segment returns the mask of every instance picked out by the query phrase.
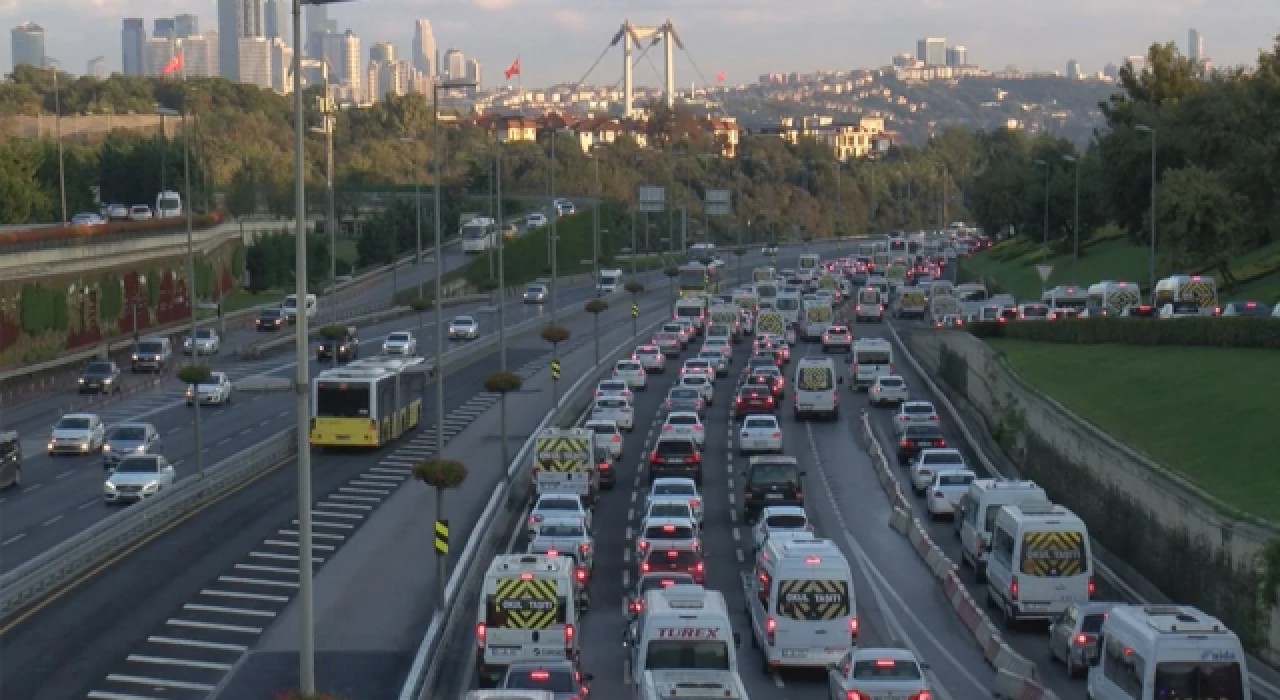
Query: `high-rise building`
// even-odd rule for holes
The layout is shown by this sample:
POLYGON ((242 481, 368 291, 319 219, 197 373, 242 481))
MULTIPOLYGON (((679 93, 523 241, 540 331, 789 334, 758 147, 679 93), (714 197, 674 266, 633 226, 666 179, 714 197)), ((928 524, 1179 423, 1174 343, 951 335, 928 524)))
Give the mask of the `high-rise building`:
POLYGON ((1119 67, 1113 63, 1107 63, 1103 70, 1103 75, 1112 80, 1118 79, 1119 75, 1119 67))
POLYGON ((1083 77, 1078 61, 1072 59, 1067 61, 1066 68, 1066 77, 1070 80, 1081 80, 1083 77))
POLYGON ((183 55, 183 73, 189 77, 215 77, 219 75, 219 38, 217 32, 209 32, 204 34, 192 35, 178 40, 179 50, 183 55))
POLYGON ((153 29, 153 38, 176 39, 176 24, 174 18, 158 18, 154 20, 153 29))
POLYGON ((387 41, 377 41, 370 47, 369 56, 370 60, 376 62, 390 63, 395 61, 395 50, 394 45, 387 41))
POLYGON ((482 82, 481 63, 476 59, 468 59, 466 62, 466 78, 476 85, 471 89, 473 93, 480 90, 482 82))
POLYGON ((239 40, 243 38, 265 38, 265 20, 263 0, 218 0, 219 74, 231 80, 238 80, 241 73, 238 63, 240 54, 239 40))
POLYGON ((99 79, 106 79, 108 75, 104 57, 100 56, 87 61, 85 75, 99 79))
POLYGON ((174 24, 175 34, 178 39, 194 36, 200 34, 198 16, 191 14, 181 14, 174 17, 174 24))
POLYGON ((280 0, 265 0, 263 4, 263 20, 264 36, 269 39, 280 38, 286 46, 291 45, 292 32, 291 17, 288 13, 288 5, 280 0))
MULTIPOLYGON (((343 83, 347 64, 344 56, 345 48, 345 36, 334 32, 323 31, 312 34, 308 40, 309 57, 315 60, 326 62, 329 68, 329 82, 334 85, 343 83)), ((322 70, 317 70, 312 73, 307 73, 308 81, 313 84, 322 77, 322 70)))
POLYGON ((145 75, 152 76, 159 76, 164 68, 174 56, 177 48, 173 39, 158 37, 152 37, 145 42, 144 49, 144 66, 145 75))
POLYGON ((25 64, 43 68, 46 62, 45 43, 45 32, 38 24, 27 22, 11 30, 12 63, 14 67, 25 64))
POLYGON ((127 75, 141 75, 145 74, 144 51, 147 36, 146 35, 144 20, 140 18, 127 18, 123 20, 122 37, 122 74, 127 75))
POLYGON ((1124 62, 1127 64, 1131 64, 1132 68, 1135 72, 1140 73, 1144 70, 1146 63, 1146 57, 1141 55, 1134 55, 1126 57, 1124 62))
POLYGON ((946 65, 946 38, 924 38, 917 41, 917 59, 924 62, 926 65, 935 66, 946 65))
POLYGON ((415 24, 415 32, 412 50, 412 60, 415 68, 420 72, 430 76, 436 74, 438 67, 438 55, 436 43, 430 22, 426 19, 418 19, 415 24))
POLYGON ((293 49, 285 43, 282 38, 269 39, 271 55, 271 81, 273 89, 282 94, 291 94, 293 81, 288 78, 293 59, 293 49))
POLYGON ((362 63, 359 38, 353 31, 347 30, 342 37, 342 52, 343 84, 350 88, 358 93, 362 81, 360 67, 362 63))
POLYGON ((444 59, 444 66, 449 80, 460 80, 466 77, 466 61, 464 53, 457 49, 451 48, 446 51, 444 59))
POLYGON ((1204 53, 1203 37, 1198 29, 1190 28, 1188 34, 1188 45, 1187 56, 1194 62, 1200 62, 1205 58, 1204 53))
POLYGON ((264 37, 244 37, 237 41, 238 57, 237 61, 240 72, 236 80, 241 83, 256 85, 261 88, 268 89, 273 88, 272 71, 272 44, 264 37))
POLYGON ((946 48, 946 65, 953 67, 968 66, 967 48, 958 44, 957 46, 946 48))

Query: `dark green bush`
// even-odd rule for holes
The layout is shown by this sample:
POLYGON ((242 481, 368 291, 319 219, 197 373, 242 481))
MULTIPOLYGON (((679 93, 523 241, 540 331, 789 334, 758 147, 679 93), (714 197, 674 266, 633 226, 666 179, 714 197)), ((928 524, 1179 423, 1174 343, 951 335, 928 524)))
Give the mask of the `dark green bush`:
POLYGON ((1197 347, 1280 349, 1280 319, 1225 317, 1205 317, 1172 320, 1127 318, 1066 320, 1054 322, 1014 323, 979 322, 966 325, 969 331, 979 338, 1004 338, 1040 342, 1086 344, 1121 344, 1142 346, 1197 347))

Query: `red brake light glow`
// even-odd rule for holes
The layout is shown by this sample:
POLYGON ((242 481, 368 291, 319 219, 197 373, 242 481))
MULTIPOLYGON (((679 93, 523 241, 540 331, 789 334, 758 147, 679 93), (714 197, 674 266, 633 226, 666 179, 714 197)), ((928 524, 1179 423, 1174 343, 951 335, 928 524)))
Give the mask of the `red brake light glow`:
POLYGON ((535 670, 530 673, 531 678, 536 681, 544 681, 548 680, 550 676, 549 672, 541 670, 535 670))
POLYGON ((520 575, 520 579, 523 581, 533 580, 533 574, 529 572, 522 572, 520 575))

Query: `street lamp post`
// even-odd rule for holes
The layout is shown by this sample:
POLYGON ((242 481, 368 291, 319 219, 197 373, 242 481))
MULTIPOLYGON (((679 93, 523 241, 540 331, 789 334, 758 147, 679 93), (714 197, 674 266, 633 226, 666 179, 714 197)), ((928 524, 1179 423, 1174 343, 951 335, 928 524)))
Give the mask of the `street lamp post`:
POLYGON ((51 68, 53 79, 55 107, 55 136, 57 145, 60 199, 61 203, 61 223, 65 226, 69 223, 66 194, 63 146, 61 128, 60 94, 57 62, 52 59, 45 58, 46 67, 51 68))
POLYGON ((1151 179, 1150 210, 1151 227, 1149 265, 1149 287, 1152 298, 1152 303, 1154 304, 1156 277, 1156 213, 1157 191, 1157 133, 1155 128, 1143 124, 1139 124, 1134 127, 1139 132, 1149 133, 1151 137, 1151 179))
POLYGON ((599 290, 600 278, 599 268, 600 258, 600 229, 599 212, 601 201, 602 187, 599 172, 600 149, 598 145, 592 152, 593 159, 595 194, 596 201, 593 205, 593 220, 592 224, 593 238, 593 279, 599 290))
POLYGON ((329 91, 329 65, 327 59, 314 62, 321 67, 323 95, 320 99, 320 109, 324 122, 323 127, 312 127, 309 131, 326 136, 326 184, 327 206, 327 225, 330 247, 330 294, 336 289, 336 232, 337 228, 335 208, 334 163, 334 146, 333 139, 337 121, 329 91))
POLYGON ((555 191, 556 157, 556 144, 559 134, 559 128, 552 128, 551 135, 549 162, 549 194, 552 212, 549 231, 549 253, 551 260, 550 298, 551 302, 551 324, 555 326, 557 318, 557 295, 558 287, 557 283, 558 271, 558 238, 557 225, 560 214, 559 207, 556 202, 555 191))
POLYGON ((1051 168, 1049 162, 1043 159, 1036 159, 1034 162, 1045 167, 1044 213, 1043 234, 1043 258, 1044 262, 1048 263, 1049 213, 1049 191, 1051 168))
POLYGON ((1074 237, 1072 266, 1070 279, 1072 284, 1077 284, 1076 269, 1078 263, 1080 226, 1079 209, 1080 162, 1078 158, 1069 154, 1062 155, 1063 161, 1073 163, 1075 173, 1073 229, 1074 237))

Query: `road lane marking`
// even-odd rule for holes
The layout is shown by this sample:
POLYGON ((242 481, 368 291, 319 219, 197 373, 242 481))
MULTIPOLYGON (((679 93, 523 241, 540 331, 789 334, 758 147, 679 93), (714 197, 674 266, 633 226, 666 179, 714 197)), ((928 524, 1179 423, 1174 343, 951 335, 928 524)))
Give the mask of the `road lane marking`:
MULTIPOLYGON (((345 535, 326 533, 312 533, 312 538, 337 540, 341 541, 346 539, 345 535)), ((282 529, 278 531, 281 535, 297 537, 299 533, 295 530, 282 529)))
POLYGON ((209 692, 213 690, 215 686, 203 684, 128 675, 110 674, 106 677, 107 682, 128 683, 148 686, 154 688, 171 688, 209 692))
POLYGON ((262 628, 211 623, 175 618, 171 618, 166 621, 167 625, 178 627, 187 627, 201 629, 240 633, 255 635, 261 634, 262 628))
POLYGON ((26 533, 18 533, 20 534, 11 537, 7 539, 2 542, 0 542, 0 546, 7 546, 16 542, 26 537, 26 533))
POLYGON ((42 526, 48 526, 53 524, 59 521, 64 518, 64 514, 60 514, 53 517, 43 523, 42 526))
POLYGON ((168 658, 130 654, 126 659, 127 662, 175 666, 221 671, 228 671, 232 668, 232 664, 168 658))
POLYGON ((60 474, 55 477, 56 480, 60 480, 65 478, 75 473, 75 470, 69 470, 60 474))
POLYGON ((28 493, 32 492, 41 488, 43 484, 37 484, 30 486, 23 489, 23 493, 28 493))
POLYGON ((281 596, 262 594, 247 593, 214 589, 202 589, 199 594, 214 597, 233 598, 266 602, 286 603, 291 599, 286 596, 281 596))
POLYGON ((264 611, 241 608, 235 608, 191 603, 187 603, 182 606, 184 610, 232 615, 238 615, 250 617, 255 617, 274 618, 277 614, 272 611, 264 611))
POLYGON ((237 653, 243 653, 248 650, 248 646, 242 645, 208 642, 161 636, 152 636, 147 638, 148 642, 159 644, 168 644, 178 646, 207 649, 237 653))
POLYGON ((82 510, 93 506, 99 503, 99 499, 94 499, 85 502, 78 506, 76 510, 82 510))
POLYGON ((281 581, 243 577, 229 576, 218 576, 218 581, 229 583, 237 583, 247 585, 270 587, 297 588, 300 584, 295 581, 281 581))

